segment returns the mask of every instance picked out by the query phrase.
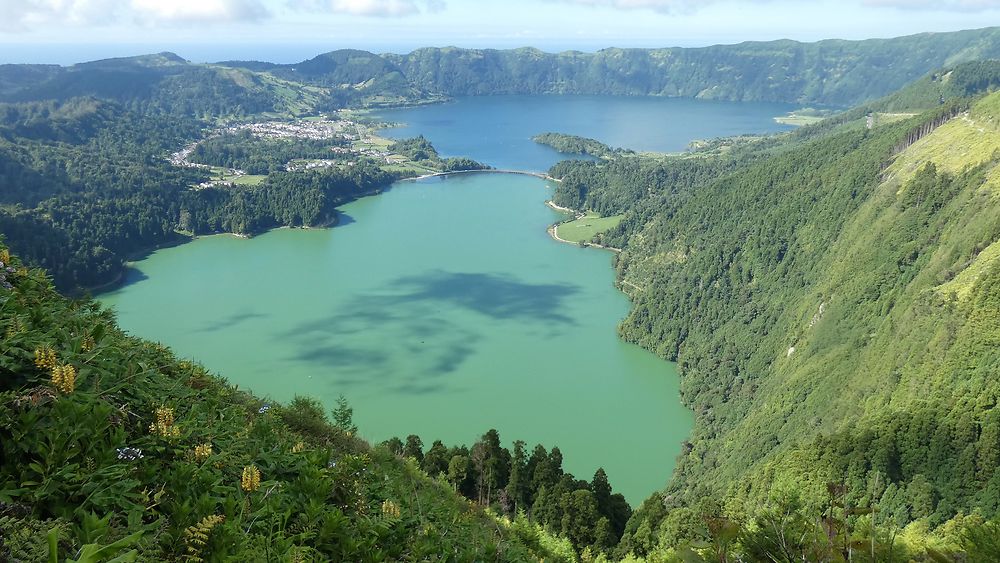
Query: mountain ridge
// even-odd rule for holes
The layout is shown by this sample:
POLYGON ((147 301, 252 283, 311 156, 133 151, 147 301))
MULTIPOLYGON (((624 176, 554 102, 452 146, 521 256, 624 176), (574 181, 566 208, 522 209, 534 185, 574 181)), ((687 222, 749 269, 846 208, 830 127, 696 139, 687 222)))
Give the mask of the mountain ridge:
MULTIPOLYGON (((94 61, 65 67, 54 65, 0 65, 0 103, 64 98, 97 93, 123 101, 156 97, 163 88, 196 90, 196 84, 215 82, 215 91, 200 91, 196 98, 220 100, 240 94, 247 98, 239 107, 244 113, 282 111, 282 99, 267 83, 277 78, 321 89, 322 100, 311 107, 320 110, 349 105, 394 105, 466 95, 517 94, 593 94, 684 97, 737 101, 770 101, 851 106, 885 96, 933 70, 971 60, 1000 58, 1000 27, 921 34, 886 39, 799 41, 787 40, 759 41, 701 47, 637 48, 607 48, 594 52, 568 51, 550 53, 531 47, 512 49, 470 49, 454 47, 424 47, 405 54, 379 54, 357 49, 333 50, 291 65, 256 61, 228 61, 195 65, 170 52, 94 61), (144 88, 124 83, 121 73, 146 71, 144 88), (226 76, 220 69, 231 69, 244 74, 226 76)), ((155 107, 179 105, 158 101, 155 107)))

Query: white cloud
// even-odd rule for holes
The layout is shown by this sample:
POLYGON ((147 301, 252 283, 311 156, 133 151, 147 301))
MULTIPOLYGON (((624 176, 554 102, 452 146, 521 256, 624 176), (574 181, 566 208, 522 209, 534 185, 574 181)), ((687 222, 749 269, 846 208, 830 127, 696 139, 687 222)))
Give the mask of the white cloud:
POLYGON ((865 6, 888 7, 906 10, 939 11, 950 12, 977 12, 1000 9, 1000 0, 863 0, 865 6))
MULTIPOLYGON (((624 10, 650 10, 665 13, 692 13, 713 4, 727 4, 732 5, 765 3, 771 0, 548 0, 548 1, 595 7, 607 7, 624 10)), ((977 12, 1000 9, 1000 0, 854 0, 853 4, 870 7, 886 7, 904 10, 920 11, 965 12, 977 12)))
POLYGON ((130 0, 132 11, 140 18, 157 22, 202 22, 206 23, 219 22, 248 21, 262 19, 268 15, 267 9, 257 0, 130 0))
POLYGON ((261 19, 269 14, 260 0, 0 0, 0 31, 24 31, 49 25, 70 25, 87 26, 128 22, 134 22, 150 25, 177 23, 221 23, 261 19))
POLYGON ((42 25, 56 22, 78 24, 87 24, 97 20, 102 17, 109 17, 117 11, 118 4, 112 0, 0 0, 0 13, 5 14, 0 20, 0 29, 18 31, 26 30, 37 25, 42 25))
POLYGON ((608 7, 625 10, 650 10, 667 13, 690 13, 714 3, 718 0, 550 0, 550 1, 597 7, 608 7))
POLYGON ((388 17, 397 17, 413 15, 425 12, 436 12, 444 9, 445 5, 444 0, 290 0, 289 5, 294 9, 302 9, 313 11, 365 16, 388 17))

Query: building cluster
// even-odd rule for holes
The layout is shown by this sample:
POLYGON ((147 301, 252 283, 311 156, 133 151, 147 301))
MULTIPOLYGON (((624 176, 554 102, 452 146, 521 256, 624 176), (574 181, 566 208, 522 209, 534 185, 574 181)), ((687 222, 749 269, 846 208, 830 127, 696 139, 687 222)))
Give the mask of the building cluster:
POLYGON ((292 122, 274 121, 243 124, 230 126, 217 131, 217 135, 232 134, 248 131, 253 135, 260 138, 275 139, 303 139, 318 140, 335 139, 356 140, 356 135, 346 132, 354 129, 355 124, 348 121, 330 121, 326 120, 312 121, 298 120, 292 122))
MULTIPOLYGON (((322 120, 312 121, 301 120, 292 122, 282 121, 270 121, 233 125, 215 130, 200 141, 192 143, 170 155, 169 160, 173 165, 211 170, 212 166, 193 162, 189 160, 199 143, 226 135, 238 134, 247 131, 255 137, 265 139, 293 139, 361 141, 368 140, 371 135, 367 126, 347 120, 322 120)), ((344 146, 330 147, 331 154, 341 158, 289 162, 286 166, 287 171, 299 171, 331 167, 340 164, 353 165, 355 161, 343 160, 352 157, 367 157, 383 161, 389 164, 399 164, 407 161, 406 157, 394 154, 383 148, 373 145, 364 147, 344 146)), ((245 174, 244 170, 232 169, 224 172, 225 179, 219 179, 203 182, 194 188, 198 189, 232 185, 234 178, 245 174)))

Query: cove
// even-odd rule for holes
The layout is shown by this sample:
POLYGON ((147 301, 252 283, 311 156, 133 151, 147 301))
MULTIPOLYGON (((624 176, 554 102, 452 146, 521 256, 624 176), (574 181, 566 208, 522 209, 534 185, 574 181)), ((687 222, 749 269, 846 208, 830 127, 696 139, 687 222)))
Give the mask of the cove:
POLYGON ((186 245, 158 251, 131 269, 127 286, 101 297, 130 332, 165 343, 255 393, 285 401, 297 394, 313 395, 331 407, 340 392, 349 398, 363 436, 375 442, 416 432, 429 445, 433 439, 470 444, 489 428, 498 428, 501 438, 561 447, 566 469, 587 480, 603 465, 613 485, 634 505, 665 483, 693 418, 680 403, 674 366, 617 338, 616 325, 630 307, 626 297, 615 289, 610 252, 564 245, 551 239, 545 230, 558 216, 543 203, 551 194, 551 186, 536 177, 502 174, 468 174, 397 184, 388 192, 343 206, 346 221, 334 229, 273 231, 248 241, 226 235, 202 238, 186 245))
MULTIPOLYGON (((120 325, 136 335, 161 342, 257 394, 286 402, 298 394, 314 396, 331 408, 341 392, 349 399, 363 436, 373 442, 413 433, 421 436, 427 448, 434 439, 471 445, 484 431, 495 427, 507 444, 516 439, 562 449, 565 469, 588 481, 598 467, 605 467, 613 486, 635 506, 666 483, 694 417, 680 402, 675 366, 617 338, 616 325, 628 313, 629 300, 615 288, 611 252, 565 245, 549 238, 545 228, 560 217, 542 203, 551 197, 551 184, 530 176, 480 173, 397 183, 388 192, 342 206, 339 226, 332 229, 272 231, 248 241, 222 234, 156 252, 130 268, 124 286, 98 298, 117 312, 120 325)), ((544 170, 563 156, 530 140, 531 135, 549 130, 583 135, 635 149, 678 151, 691 139, 783 129, 771 119, 789 110, 776 104, 731 104, 662 99, 596 97, 500 96, 467 99, 437 106, 384 111, 383 117, 408 124, 388 133, 399 138, 423 133, 446 155, 464 154, 501 168, 544 170), (697 123, 699 135, 677 124, 697 123), (644 120, 643 108, 659 108, 644 120), (703 115, 692 121, 683 114, 693 112, 703 115), (741 115, 735 124, 725 116, 741 115)))

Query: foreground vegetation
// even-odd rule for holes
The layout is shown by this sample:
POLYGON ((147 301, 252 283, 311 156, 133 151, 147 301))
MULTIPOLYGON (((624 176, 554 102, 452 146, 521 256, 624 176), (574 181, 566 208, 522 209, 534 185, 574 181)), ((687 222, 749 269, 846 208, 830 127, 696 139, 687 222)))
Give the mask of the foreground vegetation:
POLYGON ((498 524, 495 517, 454 494, 450 484, 428 478, 414 461, 368 445, 353 437, 349 407, 339 408, 331 425, 317 402, 301 397, 287 405, 266 402, 234 387, 155 344, 128 337, 115 326, 113 317, 91 301, 67 301, 56 293, 41 271, 26 269, 0 247, 4 285, 0 290, 0 328, 4 335, 0 365, 0 559, 20 561, 65 560, 92 561, 129 560, 350 561, 418 560, 444 556, 457 561, 488 560, 519 561, 552 556, 541 544, 562 545, 526 522, 498 524))
POLYGON ((492 430, 470 448, 435 443, 426 451, 416 435, 372 448, 354 437, 351 409, 342 401, 329 421, 317 402, 300 396, 286 406, 266 401, 233 387, 158 345, 122 334, 110 314, 91 301, 69 301, 57 294, 41 271, 27 269, 0 246, 0 329, 5 333, 0 366, 0 557, 14 561, 310 560, 367 561, 446 559, 458 561, 780 561, 993 560, 1000 555, 996 539, 1000 526, 977 515, 955 517, 931 533, 922 519, 901 530, 883 508, 854 503, 846 485, 830 484, 821 498, 802 496, 809 489, 779 488, 753 508, 737 509, 706 496, 691 506, 671 506, 669 498, 652 497, 635 516, 599 470, 590 483, 561 472, 562 452, 537 446, 529 455, 521 441, 509 452, 492 430))

